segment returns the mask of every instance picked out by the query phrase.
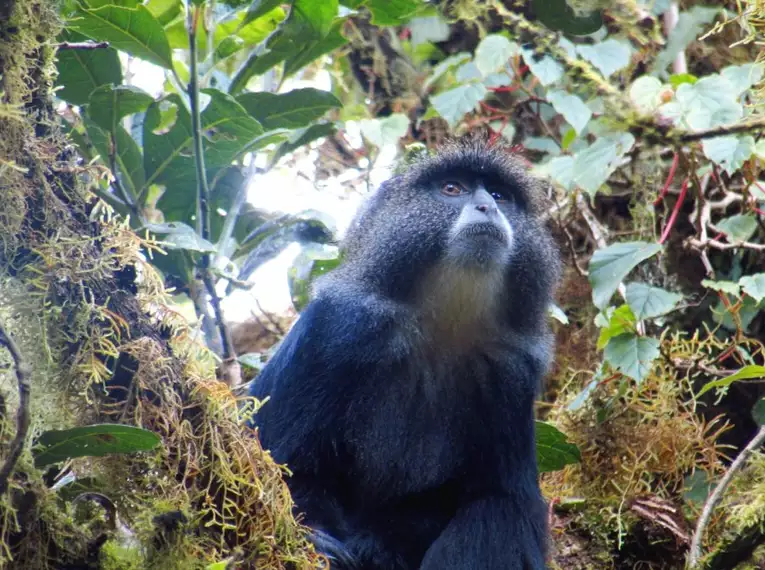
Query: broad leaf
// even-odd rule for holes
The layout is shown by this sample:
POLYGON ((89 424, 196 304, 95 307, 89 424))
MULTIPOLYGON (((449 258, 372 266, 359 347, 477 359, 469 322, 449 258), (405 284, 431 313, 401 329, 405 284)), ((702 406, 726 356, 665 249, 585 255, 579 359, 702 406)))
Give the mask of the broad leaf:
POLYGON ((280 6, 283 2, 283 0, 253 0, 244 17, 240 25, 242 27, 280 6))
POLYGON ((634 146, 635 138, 629 133, 623 133, 617 136, 602 136, 587 148, 577 153, 573 165, 573 183, 587 192, 590 196, 594 196, 600 188, 619 165, 623 157, 634 146))
POLYGON ((716 224, 717 228, 726 235, 731 242, 747 241, 752 237, 757 230, 757 220, 755 214, 737 214, 721 220, 716 224))
MULTIPOLYGON (((57 51, 57 65, 58 75, 56 85, 63 87, 56 92, 56 96, 74 105, 84 105, 88 103, 91 92, 99 86, 109 84, 120 84, 123 80, 120 61, 116 50, 112 48, 80 50, 75 49, 61 50, 57 51)), ((60 41, 78 42, 85 41, 88 37, 68 30, 60 36, 60 41)))
POLYGON ((586 35, 594 33, 599 30, 602 25, 602 15, 600 10, 588 11, 575 11, 566 0, 532 0, 532 4, 535 15, 550 29, 576 35, 586 35))
POLYGON ((165 26, 178 16, 181 12, 182 6, 181 0, 147 0, 144 4, 149 11, 159 23, 165 26))
POLYGON ((647 114, 652 112, 661 105, 661 100, 660 96, 663 90, 663 83, 658 79, 649 75, 644 75, 633 82, 629 90, 629 96, 631 101, 637 108, 640 111, 647 114))
POLYGON ((522 48, 521 51, 524 61, 529 67, 530 71, 538 78, 542 86, 547 86, 552 84, 559 80, 563 75, 564 70, 563 66, 551 57, 546 55, 542 56, 535 54, 533 50, 522 48))
POLYGON ((441 93, 431 98, 431 103, 438 113, 452 126, 456 125, 463 118, 465 114, 474 110, 483 99, 488 91, 482 83, 471 83, 466 85, 462 85, 450 90, 441 93))
POLYGON ((605 359, 611 366, 639 383, 643 381, 650 372, 653 362, 660 355, 659 342, 656 338, 638 336, 630 333, 617 336, 609 340, 604 352, 605 359))
POLYGON ((740 279, 739 282, 743 289, 744 293, 751 297, 759 303, 765 298, 765 273, 760 273, 758 274, 745 276, 740 279))
POLYGON ((401 113, 396 113, 380 119, 363 119, 360 123, 360 128, 363 135, 367 140, 379 148, 387 144, 394 144, 398 143, 399 139, 405 136, 409 129, 409 120, 407 116, 401 113))
POLYGON ((372 15, 372 23, 379 26, 396 26, 401 24, 416 13, 422 5, 416 0, 368 0, 366 5, 372 15))
POLYGON ((547 423, 539 421, 535 421, 536 454, 537 458, 538 468, 540 472, 550 472, 559 470, 569 464, 577 463, 581 461, 581 455, 577 446, 567 441, 566 435, 553 426, 547 423))
POLYGON ((626 288, 626 299, 634 314, 638 320, 653 318, 663 315, 673 310, 682 299, 682 295, 670 292, 658 287, 649 286, 643 283, 630 283, 626 288))
POLYGON ((662 246, 654 243, 636 242, 616 243, 604 249, 596 250, 590 261, 589 268, 589 277, 593 290, 593 301, 596 307, 602 309, 606 306, 621 282, 639 263, 655 255, 662 250, 662 246))
POLYGON ((245 93, 237 97, 237 100, 251 116, 255 118, 267 130, 279 128, 295 129, 304 127, 322 116, 331 109, 341 107, 341 103, 332 93, 312 88, 296 89, 285 94, 274 94, 265 92, 251 93, 245 93))
POLYGON ((723 167, 728 174, 732 175, 742 167, 746 161, 750 159, 755 150, 755 138, 749 135, 743 136, 728 135, 707 139, 701 142, 704 153, 709 159, 723 167))
POLYGON ((763 77, 765 66, 761 63, 749 63, 737 66, 730 66, 723 69, 719 74, 729 81, 733 87, 735 94, 740 95, 749 88, 759 83, 763 77))
POLYGON ((111 153, 113 153, 118 172, 113 173, 131 196, 137 197, 145 183, 145 176, 142 153, 140 148, 124 127, 118 124, 113 130, 104 130, 86 116, 82 118, 90 141, 99 154, 104 165, 111 169, 111 153))
POLYGON ((712 389, 726 387, 735 382, 741 380, 748 380, 765 378, 765 366, 753 365, 749 365, 742 368, 737 372, 733 374, 717 380, 711 381, 705 384, 697 394, 697 398, 701 396, 712 389))
POLYGON ((480 43, 475 50, 474 63, 483 75, 487 75, 493 72, 501 70, 508 64, 510 58, 519 52, 519 46, 502 35, 496 34, 486 36, 480 43))
POLYGON ((128 85, 103 85, 92 92, 89 99, 88 115, 94 122, 107 131, 111 130, 126 116, 143 111, 152 103, 153 99, 149 94, 136 87, 128 85))
POLYGON ((331 136, 337 130, 333 123, 319 123, 293 133, 288 140, 281 144, 275 153, 271 164, 275 164, 279 159, 304 145, 323 137, 331 136))
MULTIPOLYGON (((624 304, 612 311, 605 327, 601 329, 597 343, 597 349, 602 350, 612 338, 627 333, 635 333, 637 319, 629 305, 624 304)), ((596 325, 601 323, 596 318, 596 325)))
POLYGON ((114 47, 135 56, 165 68, 172 69, 172 55, 163 27, 144 5, 139 4, 134 8, 109 5, 93 9, 82 8, 76 12, 76 17, 67 22, 67 26, 97 41, 107 41, 114 47))
POLYGON ((578 96, 573 94, 569 94, 564 91, 552 91, 547 94, 547 99, 553 106, 557 112, 559 112, 574 129, 578 135, 581 133, 591 118, 592 112, 578 96))
POLYGON ((63 430, 55 430, 44 432, 38 440, 38 446, 34 449, 35 461, 35 466, 39 468, 71 458, 88 456, 97 457, 112 454, 131 453, 141 451, 148 451, 154 449, 161 441, 160 437, 153 432, 133 426, 113 424, 100 424, 63 430))
POLYGON ((594 65, 605 77, 609 77, 616 72, 624 68, 629 64, 632 53, 632 48, 628 42, 614 39, 609 39, 605 41, 591 45, 578 45, 576 48, 578 53, 585 59, 594 65))
POLYGON ((705 280, 701 280, 701 285, 707 288, 717 291, 722 292, 738 297, 740 293, 741 288, 739 284, 731 281, 720 280, 720 281, 705 280))

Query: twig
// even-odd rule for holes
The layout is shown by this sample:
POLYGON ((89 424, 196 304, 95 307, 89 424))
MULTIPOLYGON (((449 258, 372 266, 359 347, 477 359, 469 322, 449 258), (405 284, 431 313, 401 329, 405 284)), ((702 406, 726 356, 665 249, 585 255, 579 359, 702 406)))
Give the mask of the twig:
POLYGON ((31 389, 29 381, 30 369, 28 365, 23 359, 17 346, 0 323, 0 345, 4 346, 10 353, 16 369, 16 376, 19 393, 19 402, 16 417, 16 434, 10 446, 8 456, 0 471, 0 494, 4 494, 8 487, 8 480, 21 455, 30 425, 30 395, 31 389))
POLYGON ((715 137, 742 133, 760 130, 765 130, 765 118, 753 121, 749 121, 733 125, 725 125, 692 132, 678 131, 670 131, 668 138, 673 141, 681 143, 689 143, 715 137))
POLYGON ((749 456, 756 448, 760 447, 765 440, 765 426, 762 426, 756 435, 742 451, 738 455, 713 491, 706 500, 693 535, 691 545, 689 556, 689 567, 693 568, 697 567, 701 556, 701 540, 711 517, 712 512, 721 499, 724 492, 729 485, 734 476, 743 466, 749 456))
MULTIPOLYGON (((187 11, 187 28, 190 50, 190 77, 188 87, 192 124, 192 130, 197 180, 197 231, 203 239, 210 241, 210 225, 209 208, 210 194, 205 167, 200 105, 199 100, 199 82, 197 33, 201 12, 200 6, 188 6, 187 11)), ((204 285, 210 298, 221 343, 222 377, 230 387, 241 382, 241 371, 234 352, 230 332, 224 320, 219 297, 215 289, 215 282, 211 269, 211 257, 209 252, 204 252, 200 262, 200 270, 204 285)))
POLYGON ((62 42, 57 44, 56 47, 59 50, 71 49, 76 50, 85 50, 102 49, 110 47, 110 43, 105 41, 99 42, 93 42, 88 41, 84 42, 62 42))
POLYGON ((703 249, 709 248, 724 251, 734 249, 748 249, 756 251, 765 251, 765 244, 760 244, 743 241, 739 241, 732 243, 724 243, 712 238, 706 240, 702 240, 693 238, 689 238, 687 241, 688 245, 694 248, 703 249))

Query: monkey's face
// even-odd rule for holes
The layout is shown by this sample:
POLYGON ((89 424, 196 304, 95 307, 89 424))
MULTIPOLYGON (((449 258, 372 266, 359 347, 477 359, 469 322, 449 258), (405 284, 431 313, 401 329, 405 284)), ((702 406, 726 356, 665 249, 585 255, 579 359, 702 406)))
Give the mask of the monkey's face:
POLYGON ((445 178, 434 182, 431 192, 442 208, 448 209, 447 219, 453 220, 449 229, 445 251, 445 260, 458 266, 488 270, 502 268, 508 263, 513 245, 514 234, 506 213, 515 208, 512 198, 501 186, 488 179, 466 176, 445 178))

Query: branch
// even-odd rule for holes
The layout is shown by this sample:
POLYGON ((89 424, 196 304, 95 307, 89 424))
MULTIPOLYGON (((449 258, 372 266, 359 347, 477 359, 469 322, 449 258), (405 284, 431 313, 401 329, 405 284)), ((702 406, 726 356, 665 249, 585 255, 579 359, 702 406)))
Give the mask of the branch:
MULTIPOLYGON (((197 182, 197 231, 203 239, 210 241, 210 217, 209 212, 210 192, 206 175, 199 98, 199 83, 198 60, 197 31, 202 10, 199 6, 189 7, 187 13, 187 27, 190 49, 190 78, 188 88, 190 102, 197 182)), ((237 385, 241 379, 241 371, 233 349, 230 332, 224 320, 219 297, 215 289, 215 282, 211 269, 211 257, 209 252, 205 252, 201 257, 200 268, 203 282, 211 299, 216 325, 220 336, 222 353, 222 377, 229 386, 237 385)))
POLYGON ((693 535, 689 557, 689 567, 693 568, 697 567, 701 556, 701 540, 711 517, 712 512, 721 499, 724 492, 729 485, 734 476, 744 465, 749 455, 765 441, 765 426, 762 426, 756 435, 740 453, 736 458, 706 501, 703 508, 693 535))
POLYGON ((725 125, 698 131, 691 132, 679 131, 670 131, 668 136, 672 141, 682 143, 688 143, 721 136, 745 133, 761 130, 765 130, 765 119, 758 119, 760 120, 749 121, 733 125, 725 125))
POLYGON ((29 381, 30 369, 28 365, 23 359, 17 346, 0 323, 0 344, 8 350, 14 362, 19 393, 19 401, 16 419, 16 434, 11 444, 7 459, 0 470, 0 494, 4 494, 8 487, 8 480, 19 459, 22 452, 30 424, 30 393, 31 389, 29 381))
POLYGON ((57 44, 56 47, 59 50, 69 49, 80 50, 85 50, 102 49, 110 47, 110 43, 105 41, 101 42, 93 42, 88 41, 84 42, 62 42, 57 44))

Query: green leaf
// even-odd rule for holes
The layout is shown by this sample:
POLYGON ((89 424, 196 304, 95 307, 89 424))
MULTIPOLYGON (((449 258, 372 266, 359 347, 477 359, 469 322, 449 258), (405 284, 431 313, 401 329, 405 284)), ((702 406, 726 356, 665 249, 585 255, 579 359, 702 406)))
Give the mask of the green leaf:
POLYGON ((697 394, 697 399, 707 392, 715 388, 719 388, 726 387, 735 382, 741 380, 760 379, 765 377, 765 366, 753 365, 749 365, 742 368, 737 372, 733 374, 717 380, 711 381, 705 384, 697 394))
POLYGON ((521 51, 524 61, 529 67, 530 71, 538 78, 541 85, 545 87, 554 83, 560 79, 563 75, 563 66, 551 57, 546 55, 541 57, 535 54, 533 50, 522 48, 521 51))
POLYGON ((333 21, 338 15, 339 5, 338 0, 322 0, 320 3, 315 0, 293 0, 292 6, 292 10, 295 14, 300 16, 302 20, 312 26, 314 37, 323 37, 327 35, 332 27, 333 21))
POLYGON ((366 5, 372 15, 372 23, 378 26, 397 26, 416 14, 421 5, 417 0, 368 0, 366 5))
MULTIPOLYGON (((79 50, 75 49, 61 50, 57 51, 57 65, 58 75, 56 85, 62 88, 56 91, 56 96, 63 100, 75 105, 87 105, 91 91, 102 85, 109 84, 120 84, 123 80, 120 61, 116 50, 112 48, 104 49, 79 50)), ((85 41, 87 37, 72 31, 67 30, 59 37, 60 41, 77 42, 85 41)))
POLYGON ((742 287, 744 292, 759 303, 765 298, 765 273, 760 273, 758 274, 745 276, 740 279, 739 283, 742 287))
POLYGON ((721 8, 713 8, 697 5, 680 12, 677 23, 670 33, 664 50, 658 55, 651 71, 663 73, 668 66, 673 62, 678 54, 686 49, 690 43, 696 40, 697 35, 701 33, 706 25, 712 22, 720 12, 721 8))
POLYGON ((39 468, 75 457, 98 457, 111 454, 121 454, 152 450, 162 441, 158 435, 150 431, 132 426, 113 424, 99 424, 64 430, 54 430, 43 432, 38 441, 38 446, 34 449, 35 461, 35 466, 39 468))
POLYGON ((591 63, 607 78, 616 72, 626 67, 630 62, 632 52, 632 48, 628 42, 614 39, 609 39, 605 41, 591 45, 578 45, 576 49, 580 55, 591 63))
POLYGON ((532 6, 535 14, 544 25, 554 31, 560 31, 574 35, 588 35, 596 32, 602 27, 602 15, 600 10, 591 11, 586 13, 576 11, 564 0, 532 0, 532 6))
POLYGON ((643 283, 634 282, 626 286, 626 300, 638 320, 653 318, 663 315, 673 310, 679 302, 683 299, 682 295, 670 292, 658 287, 654 287, 643 283))
POLYGON ((283 2, 283 0, 253 0, 249 7, 243 20, 240 26, 243 27, 274 9, 280 6, 283 2))
POLYGON ((660 344, 657 339, 628 333, 617 336, 609 340, 604 352, 605 359, 611 366, 639 383, 643 381, 650 372, 653 362, 660 354, 660 344))
POLYGON ((399 139, 405 136, 409 129, 409 120, 407 116, 401 113, 397 113, 381 119, 363 119, 360 123, 361 132, 367 140, 379 148, 387 144, 394 144, 398 143, 399 139))
POLYGON ((462 85, 455 88, 438 94, 431 98, 431 103, 438 113, 448 122, 450 126, 455 126, 463 118, 465 114, 474 110, 483 99, 488 91, 482 83, 471 83, 466 85, 462 85))
POLYGON ((737 214, 721 220, 716 224, 717 229, 724 233, 731 242, 737 242, 746 241, 753 236, 757 229, 757 220, 755 214, 737 214))
POLYGON ((597 349, 602 350, 612 338, 627 333, 635 333, 637 319, 629 305, 624 304, 613 310, 606 326, 601 329, 597 343, 597 349))
POLYGON ((168 69, 172 69, 172 54, 163 27, 146 7, 140 4, 133 8, 107 5, 100 8, 90 9, 81 8, 76 12, 77 17, 67 22, 67 26, 97 41, 107 41, 114 47, 132 55, 168 69))
POLYGON ((274 94, 265 92, 251 93, 245 93, 237 97, 237 101, 267 130, 282 128, 292 129, 304 127, 313 121, 321 117, 331 109, 341 107, 341 103, 332 93, 312 88, 296 89, 285 94, 274 94))
POLYGON ((702 286, 717 291, 726 293, 738 297, 740 294, 740 285, 737 283, 729 281, 713 281, 705 279, 701 281, 702 286))
POLYGON ((743 116, 743 109, 737 101, 734 87, 728 80, 719 75, 711 75, 702 78, 694 84, 684 83, 678 87, 675 97, 680 108, 682 121, 691 129, 700 130, 735 122, 743 116))
POLYGON ((423 90, 428 91, 432 85, 438 81, 441 77, 453 68, 462 64, 470 59, 470 53, 462 52, 448 57, 443 60, 434 67, 429 77, 425 81, 423 85, 423 90))
POLYGON ((482 74, 485 75, 504 69, 507 65, 511 57, 519 53, 519 46, 502 35, 498 34, 492 34, 487 36, 480 42, 475 51, 475 55, 473 61, 482 74))
POLYGON ((535 421, 535 428, 536 450, 538 468, 540 472, 550 472, 562 469, 565 465, 577 463, 581 461, 581 455, 577 446, 567 441, 566 435, 550 424, 539 421, 535 421))
POLYGON ((407 24, 410 31, 410 39, 412 47, 416 47, 427 42, 440 42, 445 41, 449 38, 450 32, 450 28, 448 23, 444 18, 437 14, 431 16, 414 18, 407 24))
POLYGON ((647 114, 651 113, 661 105, 661 100, 660 96, 664 88, 662 82, 654 76, 644 75, 633 82, 629 90, 629 96, 631 101, 640 112, 647 114))
POLYGON ((635 138, 629 133, 623 133, 617 136, 603 136, 597 139, 592 145, 576 154, 573 165, 573 183, 587 192, 590 196, 594 196, 600 188, 619 165, 623 157, 634 146, 635 138))
POLYGON ((589 264, 589 277, 593 290, 593 301, 596 307, 602 310, 607 304, 622 281, 639 263, 655 255, 662 250, 662 246, 654 243, 636 242, 615 243, 604 249, 595 250, 589 264))
POLYGON ((758 83, 762 80, 765 67, 762 63, 748 63, 737 66, 728 66, 721 71, 720 75, 729 81, 732 85, 736 95, 740 95, 745 91, 758 83))
POLYGON ((143 163, 143 157, 140 147, 123 126, 117 124, 113 130, 103 130, 85 114, 83 121, 90 141, 97 151, 103 164, 111 169, 111 162, 110 153, 115 151, 115 161, 118 172, 112 174, 118 177, 120 182, 132 197, 137 197, 145 183, 145 175, 143 163), (116 148, 111 145, 114 139, 116 148))
POLYGON ((169 249, 180 250, 188 250, 202 252, 215 252, 216 248, 212 243, 198 235, 194 229, 186 224, 179 222, 172 222, 168 223, 146 224, 145 227, 151 232, 165 236, 162 240, 163 244, 169 249))
POLYGON ((681 74, 674 74, 669 77, 669 82, 672 87, 676 89, 682 84, 685 83, 693 84, 697 82, 699 78, 694 75, 687 73, 683 73, 681 74))
POLYGON ((702 145, 704 153, 709 159, 723 167, 727 174, 732 175, 742 167, 746 161, 750 159, 755 150, 755 143, 754 138, 750 135, 743 136, 727 135, 703 140, 702 145))
POLYGON ((557 112, 561 114, 574 129, 577 135, 581 133, 591 118, 592 112, 578 96, 573 94, 569 94, 564 91, 552 91, 547 93, 547 99, 553 106, 557 112))
POLYGON ((288 140, 282 143, 274 155, 272 160, 272 164, 276 164, 276 162, 284 156, 309 143, 320 138, 330 136, 335 133, 336 127, 331 123, 322 123, 311 125, 310 127, 297 131, 290 136, 288 140))
POLYGON ((89 99, 88 116, 97 124, 105 130, 110 131, 126 116, 143 111, 153 102, 153 98, 147 93, 136 87, 127 85, 103 85, 92 92, 89 99))
POLYGON ((159 23, 164 26, 168 24, 181 13, 182 5, 181 0, 148 0, 145 4, 146 7, 159 23))
POLYGON ((347 39, 341 33, 344 22, 343 20, 337 20, 326 36, 303 45, 304 47, 294 56, 287 58, 284 68, 284 74, 287 78, 323 55, 330 53, 347 43, 347 39))

